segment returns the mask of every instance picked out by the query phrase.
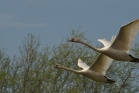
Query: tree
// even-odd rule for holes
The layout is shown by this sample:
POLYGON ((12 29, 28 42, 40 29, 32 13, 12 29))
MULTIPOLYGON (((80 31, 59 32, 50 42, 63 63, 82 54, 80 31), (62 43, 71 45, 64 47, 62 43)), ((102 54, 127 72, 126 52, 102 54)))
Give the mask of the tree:
MULTIPOLYGON (((112 79, 116 80, 116 84, 109 84, 97 82, 91 80, 85 77, 63 70, 58 70, 54 68, 57 63, 76 69, 82 69, 77 66, 77 62, 78 58, 81 58, 86 64, 91 65, 94 60, 96 60, 97 57, 99 53, 96 52, 82 45, 68 42, 69 37, 77 37, 84 41, 90 43, 91 45, 91 42, 85 38, 85 34, 80 32, 81 31, 74 31, 73 29, 70 36, 66 38, 58 45, 52 47, 50 48, 47 44, 46 46, 42 48, 40 47, 41 43, 39 39, 39 38, 32 34, 28 34, 24 39, 19 47, 20 56, 16 56, 12 58, 11 58, 6 54, 4 49, 0 49, 0 92, 5 93, 59 93, 138 93, 139 91, 138 77, 139 75, 138 71, 139 65, 135 63, 127 62, 120 62, 114 61, 110 67, 107 72, 107 76, 111 77, 112 79)), ((132 48, 131 53, 137 56, 139 56, 139 49, 138 44, 134 44, 136 45, 132 48)), ((97 45, 96 47, 101 47, 101 45, 97 45)))
POLYGON ((10 69, 11 71, 10 62, 11 62, 9 57, 10 56, 6 55, 5 50, 3 47, 1 50, 0 48, 0 91, 3 92, 9 92, 10 88, 14 82, 14 81, 11 76, 11 72, 10 69))

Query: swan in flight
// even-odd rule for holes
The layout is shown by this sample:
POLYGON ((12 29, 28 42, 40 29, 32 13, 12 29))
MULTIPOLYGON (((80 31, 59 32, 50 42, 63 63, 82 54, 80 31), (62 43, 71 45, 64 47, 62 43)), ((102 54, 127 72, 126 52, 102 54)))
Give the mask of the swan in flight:
POLYGON ((132 44, 133 40, 134 42, 135 36, 136 36, 138 31, 139 31, 139 19, 136 20, 131 22, 121 27, 119 32, 113 43, 109 46, 107 41, 105 39, 103 40, 98 40, 101 42, 106 46, 103 48, 96 48, 82 41, 77 38, 73 38, 69 41, 74 42, 80 43, 82 44, 89 47, 90 48, 98 52, 108 56, 113 59, 120 61, 126 61, 135 62, 139 62, 139 58, 137 58, 133 56, 130 54, 129 53, 129 49, 131 48, 132 44))
MULTIPOLYGON (((96 60, 90 67, 84 63, 81 59, 78 59, 78 66, 82 68, 84 70, 76 70, 63 66, 59 64, 57 64, 56 63, 55 68, 64 69, 69 71, 74 72, 77 74, 80 74, 89 78, 95 81, 109 83, 115 83, 115 81, 111 79, 106 76, 105 77, 106 71, 109 67, 111 64, 113 60, 113 59, 103 54, 100 54, 96 60)), ((109 45, 112 43, 109 41, 107 41, 107 45, 109 45)), ((100 41, 104 41, 103 39, 100 41)))

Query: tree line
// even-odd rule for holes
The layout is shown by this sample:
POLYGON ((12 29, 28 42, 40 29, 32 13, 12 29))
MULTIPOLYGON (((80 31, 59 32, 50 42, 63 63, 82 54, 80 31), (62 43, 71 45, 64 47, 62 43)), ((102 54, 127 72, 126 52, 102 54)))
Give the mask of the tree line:
MULTIPOLYGON (((99 53, 96 52, 82 45, 68 42, 69 37, 77 37, 86 42, 91 43, 85 36, 85 33, 83 33, 79 31, 76 31, 72 30, 70 36, 65 38, 61 43, 52 47, 51 47, 47 45, 45 47, 41 48, 41 43, 40 39, 36 36, 32 34, 28 34, 24 39, 19 47, 19 54, 21 55, 16 55, 12 58, 7 54, 4 48, 0 48, 0 92, 3 93, 138 93, 139 91, 139 74, 138 69, 139 71, 139 66, 137 63, 114 61, 110 67, 107 72, 107 76, 108 76, 115 80, 116 82, 115 84, 111 84, 96 82, 89 79, 80 75, 75 74, 64 70, 56 69, 54 68, 57 63, 76 69, 82 69, 77 66, 77 62, 78 58, 80 58, 86 63, 89 65, 93 64, 92 63, 97 57, 99 53)), ((134 55, 138 57, 139 57, 139 44, 136 43, 132 48, 130 52, 134 55)), ((95 47, 100 47, 103 46, 99 44, 95 47)))

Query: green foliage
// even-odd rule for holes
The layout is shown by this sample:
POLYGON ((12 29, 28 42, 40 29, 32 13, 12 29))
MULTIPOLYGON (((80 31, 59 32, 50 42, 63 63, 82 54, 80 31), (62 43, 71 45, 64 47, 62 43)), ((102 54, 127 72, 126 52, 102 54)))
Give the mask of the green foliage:
MULTIPOLYGON (((61 64, 68 67, 75 69, 81 69, 77 66, 77 62, 78 58, 81 58, 86 64, 91 65, 98 55, 98 53, 80 44, 67 42, 70 37, 77 37, 86 42, 90 43, 92 43, 85 38, 85 34, 80 32, 79 30, 75 31, 73 29, 70 36, 66 37, 60 44, 51 48, 48 46, 43 47, 45 48, 40 48, 40 39, 32 34, 28 34, 24 39, 19 47, 19 49, 20 55, 11 58, 7 56, 4 49, 0 49, 0 92, 3 93, 135 93, 139 92, 138 76, 138 64, 134 63, 126 62, 120 62, 114 61, 112 65, 110 67, 107 72, 107 76, 111 77, 112 79, 116 80, 116 84, 109 84, 97 82, 91 80, 85 77, 63 70, 54 68, 57 63, 61 64)), ((139 51, 139 48, 137 43, 132 49, 131 53, 137 55, 139 51)))

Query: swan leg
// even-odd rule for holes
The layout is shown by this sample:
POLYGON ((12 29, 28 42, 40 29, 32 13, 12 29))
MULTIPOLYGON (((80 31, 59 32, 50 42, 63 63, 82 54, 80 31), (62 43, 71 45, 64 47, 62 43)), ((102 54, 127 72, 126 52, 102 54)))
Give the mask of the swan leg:
POLYGON ((111 84, 115 83, 115 81, 111 79, 110 80, 107 76, 103 76, 107 79, 107 82, 105 83, 110 83, 111 84))
POLYGON ((130 53, 129 56, 133 59, 129 62, 134 62, 139 63, 139 58, 133 57, 130 53))

